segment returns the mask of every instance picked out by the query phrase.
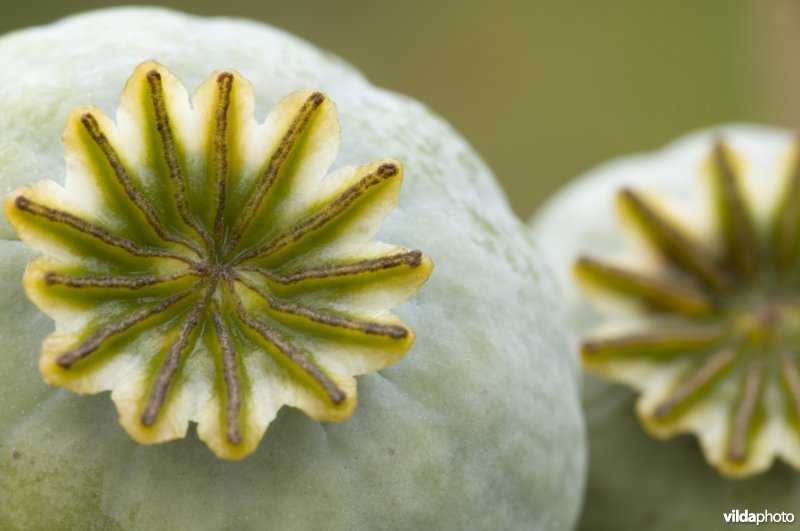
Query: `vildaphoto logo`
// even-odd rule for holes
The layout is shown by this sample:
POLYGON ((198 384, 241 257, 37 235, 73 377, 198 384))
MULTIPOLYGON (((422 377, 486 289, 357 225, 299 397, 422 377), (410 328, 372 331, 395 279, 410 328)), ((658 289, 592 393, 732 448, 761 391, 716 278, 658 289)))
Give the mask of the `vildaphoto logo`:
POLYGON ((766 510, 758 512, 753 512, 746 509, 742 510, 734 509, 726 513, 722 513, 725 523, 751 523, 757 525, 765 523, 792 523, 796 520, 793 512, 777 512, 773 513, 766 510))

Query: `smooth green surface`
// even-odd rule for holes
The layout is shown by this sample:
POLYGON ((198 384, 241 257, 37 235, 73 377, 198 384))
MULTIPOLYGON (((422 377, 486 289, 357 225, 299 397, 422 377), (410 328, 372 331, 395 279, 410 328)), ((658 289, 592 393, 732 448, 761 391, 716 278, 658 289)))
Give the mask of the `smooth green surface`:
POLYGON ((588 374, 584 387, 584 399, 591 445, 590 458, 591 470, 586 503, 579 527, 581 531, 631 530, 672 531, 678 529, 718 530, 753 529, 755 524, 726 524, 722 514, 735 509, 757 512, 769 511, 773 513, 790 512, 795 516, 795 524, 762 524, 756 529, 792 529, 796 526, 800 504, 800 473, 783 463, 778 463, 767 472, 750 478, 737 480, 725 479, 705 463, 695 439, 687 436, 665 442, 654 439, 644 432, 634 415, 634 392, 588 374))
POLYGON ((0 40, 0 110, 6 125, 0 132, 2 186, 66 174, 59 136, 69 109, 90 101, 109 114, 117 108, 120 88, 141 58, 152 57, 168 65, 187 87, 196 87, 217 65, 235 68, 258 87, 256 113, 259 118, 284 95, 299 88, 321 88, 337 105, 344 134, 336 167, 393 156, 404 163, 405 177, 399 202, 375 238, 424 250, 437 268, 418 296, 398 309, 398 314, 417 334, 417 343, 402 362, 359 380, 359 404, 353 419, 335 424, 318 423, 289 408, 281 411, 258 451, 240 463, 218 461, 191 432, 183 441, 156 446, 137 446, 117 424, 111 402, 106 396, 82 397, 43 385, 35 367, 38 340, 51 329, 48 320, 34 317, 16 282, 30 253, 10 244, 2 286, 20 307, 1 313, 0 335, 15 348, 0 351, 5 371, 0 442, 0 527, 42 528, 209 529, 569 529, 575 522, 582 497, 585 447, 575 379, 575 359, 567 354, 564 326, 551 282, 525 228, 513 215, 487 167, 452 128, 413 100, 374 88, 349 66, 283 33, 252 23, 194 19, 154 10, 104 13, 0 40), (19 328, 18 316, 33 324, 19 328))

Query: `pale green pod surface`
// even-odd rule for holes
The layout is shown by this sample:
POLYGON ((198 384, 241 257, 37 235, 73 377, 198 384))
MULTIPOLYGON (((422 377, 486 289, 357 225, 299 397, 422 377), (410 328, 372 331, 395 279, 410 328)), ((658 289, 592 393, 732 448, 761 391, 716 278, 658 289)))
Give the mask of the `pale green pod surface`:
POLYGON ((0 529, 570 529, 575 524, 583 492, 585 443, 576 382, 576 368, 553 283, 524 226, 515 219, 489 170, 457 133, 417 102, 374 87, 348 65, 283 32, 249 21, 199 18, 163 10, 130 8, 93 12, 0 39, 0 189, 7 198, 0 228, 2 383, 0 387, 0 529))
POLYGON ((691 134, 656 152, 614 160, 582 176, 554 196, 531 221, 531 227, 558 278, 568 310, 574 351, 580 351, 585 369, 583 399, 590 445, 589 476, 581 529, 731 529, 724 516, 734 510, 800 517, 800 378, 797 342, 800 331, 798 266, 800 169, 797 139, 790 131, 747 125, 730 125, 691 134))

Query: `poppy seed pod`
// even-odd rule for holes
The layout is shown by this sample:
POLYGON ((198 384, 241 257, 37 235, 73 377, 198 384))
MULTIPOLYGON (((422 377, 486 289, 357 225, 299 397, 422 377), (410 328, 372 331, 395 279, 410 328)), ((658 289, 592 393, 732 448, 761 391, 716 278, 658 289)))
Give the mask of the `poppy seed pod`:
POLYGON ((585 446, 576 386, 576 365, 567 348, 566 328, 550 278, 523 225, 515 219, 489 170, 460 136, 418 102, 374 87, 347 64, 281 31, 243 20, 199 18, 155 8, 127 8, 92 12, 0 39, 0 106, 5 123, 0 135, 0 186, 6 195, 0 258, 4 310, 0 314, 4 383, 0 391, 0 528, 355 529, 434 528, 568 529, 574 524, 582 496, 585 446))
POLYGON ((546 203, 531 225, 559 279, 567 302, 576 350, 580 350, 586 371, 583 399, 590 439, 590 471, 583 525, 588 529, 631 529, 722 528, 736 509, 783 519, 800 505, 800 377, 797 341, 800 331, 798 199, 800 175, 797 138, 790 131, 734 124, 692 134, 657 152, 611 161, 575 181, 546 203))

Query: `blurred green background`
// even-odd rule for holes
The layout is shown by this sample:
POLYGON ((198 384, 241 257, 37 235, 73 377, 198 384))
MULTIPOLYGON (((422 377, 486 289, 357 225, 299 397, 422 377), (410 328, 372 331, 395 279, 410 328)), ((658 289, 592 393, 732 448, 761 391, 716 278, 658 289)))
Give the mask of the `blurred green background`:
MULTIPOLYGON (((622 154, 653 149, 690 130, 723 122, 752 121, 796 128, 800 125, 800 2, 793 0, 673 0, 669 2, 644 2, 637 0, 510 1, 444 0, 388 2, 374 0, 202 1, 164 1, 159 4, 203 15, 226 15, 258 19, 293 32, 357 65, 374 83, 419 98, 457 127, 487 160, 504 186, 516 212, 524 218, 561 185, 599 162, 622 154)), ((6 3, 0 22, 2 32, 48 22, 74 12, 122 3, 79 1, 47 1, 6 3)))

